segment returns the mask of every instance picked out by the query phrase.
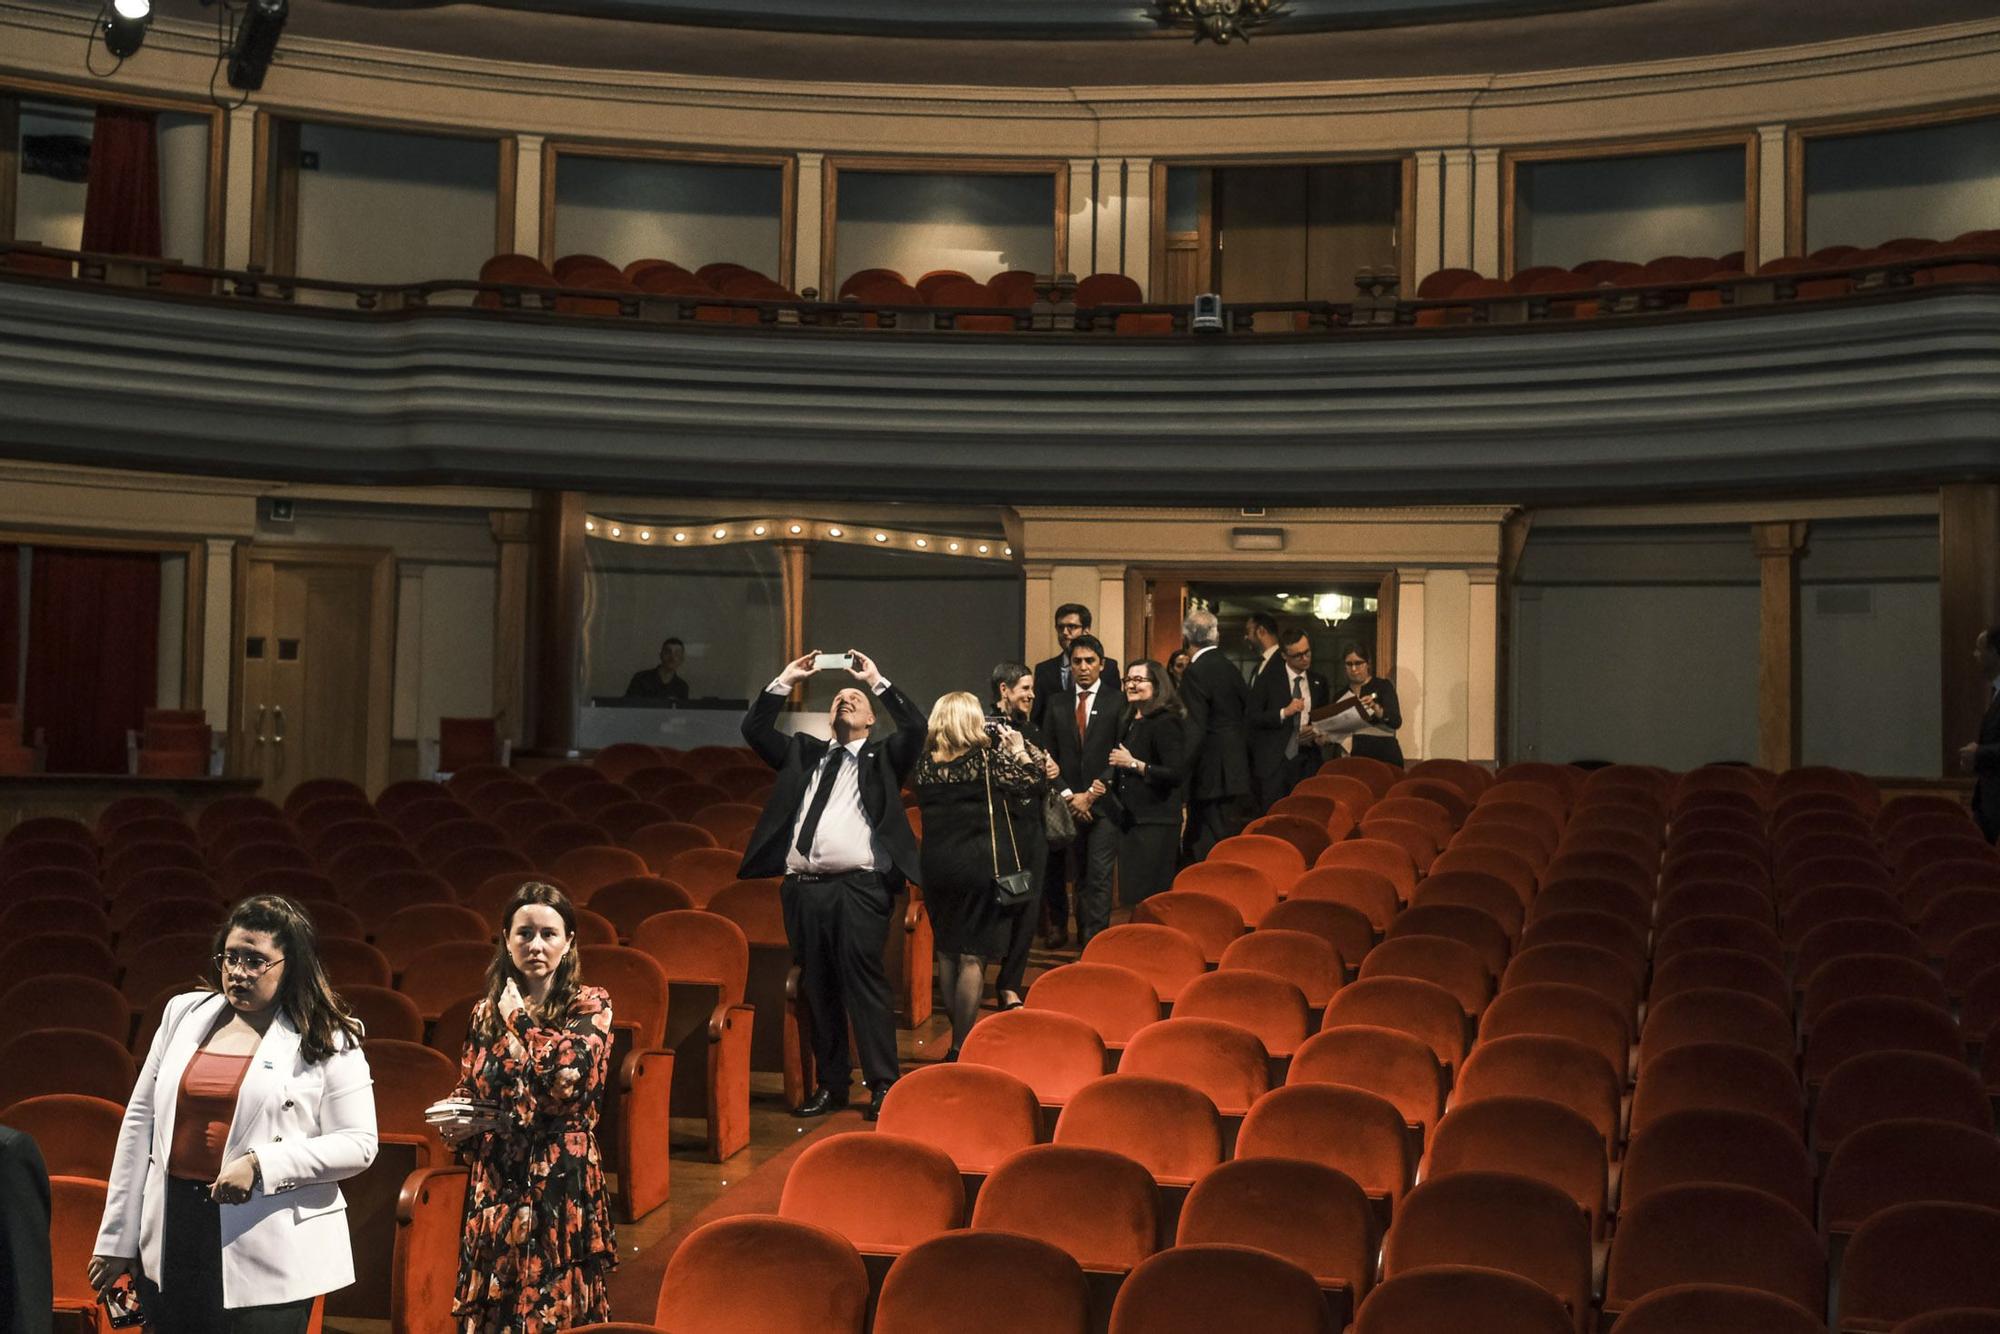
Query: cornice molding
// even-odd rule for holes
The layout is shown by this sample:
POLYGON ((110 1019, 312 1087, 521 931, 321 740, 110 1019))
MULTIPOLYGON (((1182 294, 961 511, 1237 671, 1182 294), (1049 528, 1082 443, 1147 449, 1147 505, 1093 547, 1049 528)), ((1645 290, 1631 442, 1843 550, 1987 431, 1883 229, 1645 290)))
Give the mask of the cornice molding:
MULTIPOLYGON (((1884 86, 1883 73, 1922 69, 1921 106, 1978 100, 2000 85, 2000 19, 1714 56, 1496 75, 1189 87, 1127 86, 1032 88, 827 82, 813 85, 629 71, 552 67, 290 36, 257 106, 267 111, 469 130, 677 145, 815 151, 889 151, 1018 156, 1027 133, 1036 155, 1172 154, 1186 151, 1186 123, 1286 122, 1266 151, 1291 153, 1302 140, 1325 142, 1330 120, 1338 119, 1340 147, 1415 149, 1547 140, 1548 122, 1533 110, 1565 108, 1566 138, 1608 141, 1668 131, 1864 114, 1913 106, 1910 85, 1884 86), (1581 118, 1577 105, 1602 102, 1613 114, 1581 118), (680 116, 631 118, 631 108, 673 110, 680 116)), ((48 0, 0 0, 0 70, 74 86, 81 96, 108 85, 85 76, 77 57, 83 12, 48 0)), ((108 86, 205 99, 216 50, 213 27, 164 17, 155 20, 145 50, 108 86)))

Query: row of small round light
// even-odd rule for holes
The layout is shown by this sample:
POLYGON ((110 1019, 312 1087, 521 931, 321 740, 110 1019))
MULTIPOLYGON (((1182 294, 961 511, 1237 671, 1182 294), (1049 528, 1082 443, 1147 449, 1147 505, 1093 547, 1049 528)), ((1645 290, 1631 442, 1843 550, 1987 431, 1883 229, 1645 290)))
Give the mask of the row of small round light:
POLYGON ((833 540, 857 545, 990 560, 1010 560, 1015 556, 1012 546, 990 538, 920 533, 901 530, 784 519, 739 520, 710 526, 648 524, 588 515, 584 526, 588 537, 641 545, 680 547, 783 540, 833 540))

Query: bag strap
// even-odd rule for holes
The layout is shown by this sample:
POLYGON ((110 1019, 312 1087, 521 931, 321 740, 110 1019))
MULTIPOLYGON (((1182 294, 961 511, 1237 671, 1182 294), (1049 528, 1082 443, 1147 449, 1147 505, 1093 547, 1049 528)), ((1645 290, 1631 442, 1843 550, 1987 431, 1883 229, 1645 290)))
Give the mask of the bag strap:
MULTIPOLYGON (((999 873, 997 856, 997 832, 994 828, 994 814, 995 802, 993 794, 991 769, 993 752, 989 745, 986 750, 983 768, 989 817, 989 843, 992 854, 993 873, 997 877, 999 873)), ((1023 869, 1011 821, 1011 813, 1002 801, 999 805, 1000 816, 1006 821, 1016 872, 1023 869)))

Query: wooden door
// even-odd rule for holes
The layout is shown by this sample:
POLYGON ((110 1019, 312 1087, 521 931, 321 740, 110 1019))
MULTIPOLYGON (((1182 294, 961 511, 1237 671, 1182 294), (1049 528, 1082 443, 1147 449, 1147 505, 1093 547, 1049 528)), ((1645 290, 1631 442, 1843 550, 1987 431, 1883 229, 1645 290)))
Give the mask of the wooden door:
POLYGON ((1303 166, 1233 167, 1215 172, 1216 230, 1219 236, 1221 290, 1231 303, 1299 301, 1306 298, 1307 169, 1303 166))
POLYGON ((263 796, 280 803, 296 784, 311 777, 345 777, 372 792, 386 784, 393 642, 393 557, 385 550, 304 546, 243 549, 239 563, 235 645, 238 662, 232 772, 261 778, 263 796))

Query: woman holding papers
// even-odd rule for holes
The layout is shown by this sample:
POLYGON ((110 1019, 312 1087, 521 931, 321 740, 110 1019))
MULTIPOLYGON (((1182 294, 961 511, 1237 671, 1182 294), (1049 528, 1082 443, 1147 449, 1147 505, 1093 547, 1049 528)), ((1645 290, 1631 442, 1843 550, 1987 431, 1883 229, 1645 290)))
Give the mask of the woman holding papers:
POLYGON ((1343 646, 1342 659, 1348 689, 1332 703, 1332 714, 1315 724, 1315 729, 1324 740, 1345 741, 1353 754, 1400 766, 1405 762, 1395 734, 1402 722, 1395 687, 1391 681, 1374 676, 1370 656, 1360 644, 1351 642, 1343 646))

